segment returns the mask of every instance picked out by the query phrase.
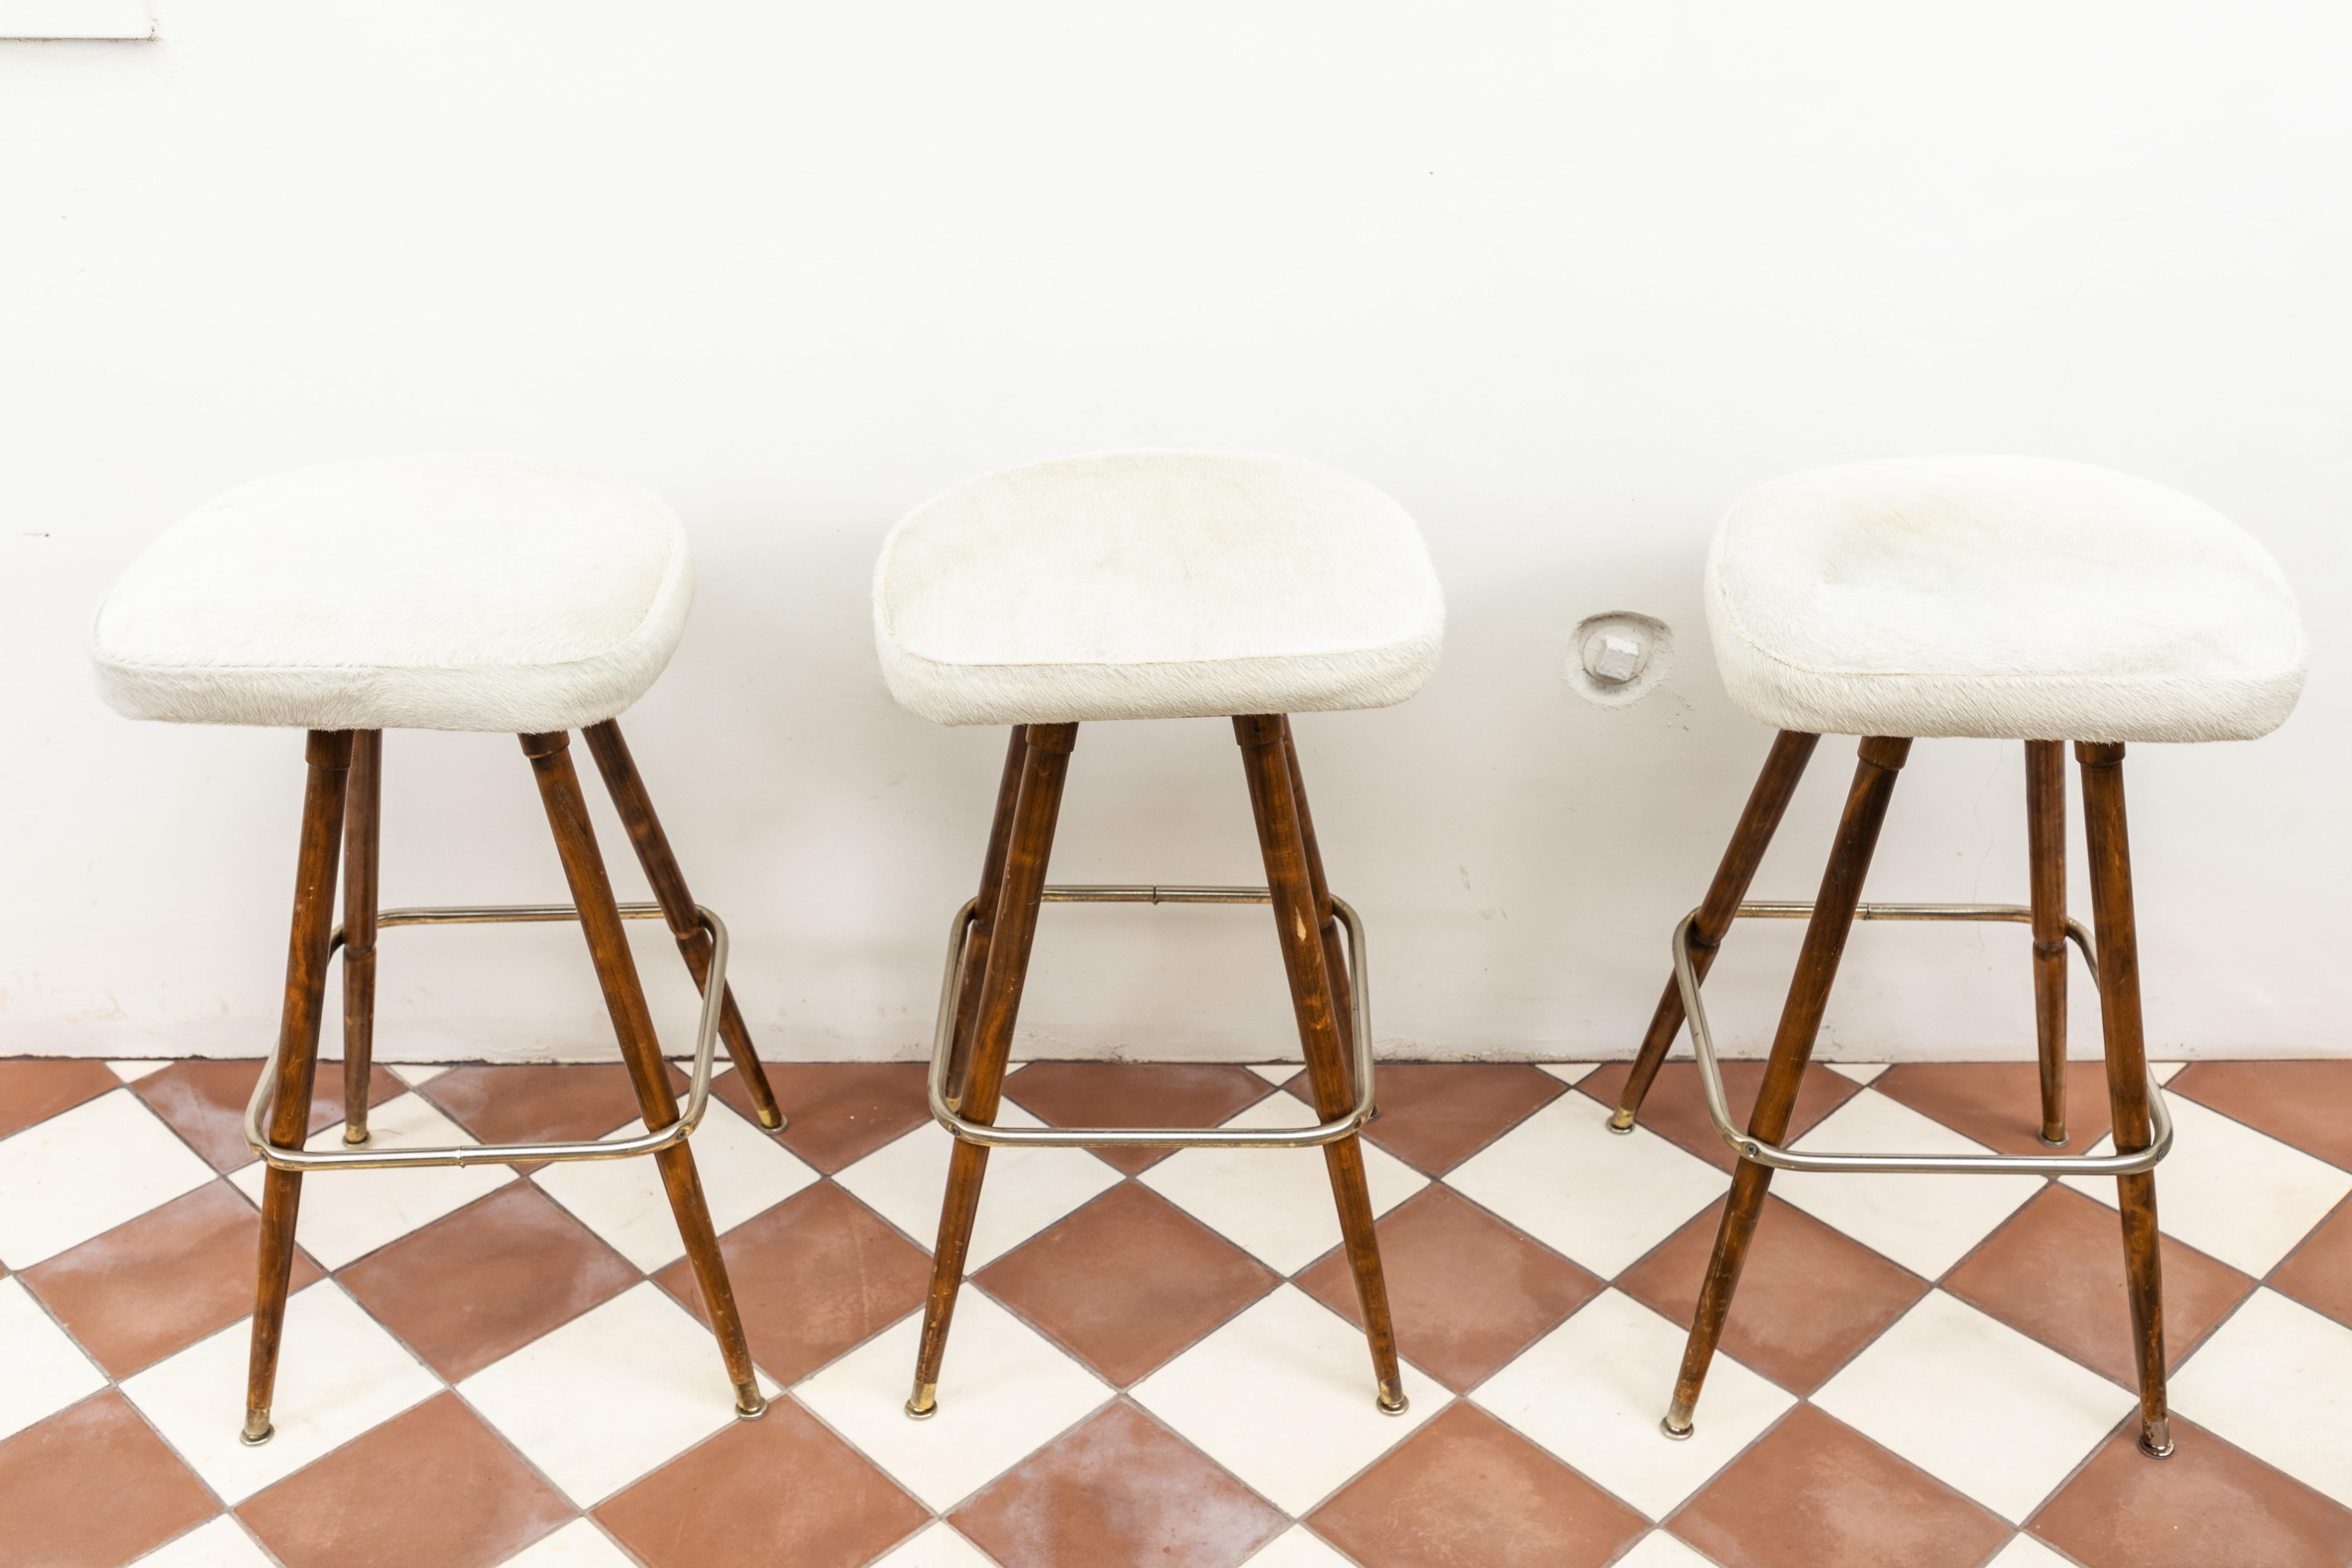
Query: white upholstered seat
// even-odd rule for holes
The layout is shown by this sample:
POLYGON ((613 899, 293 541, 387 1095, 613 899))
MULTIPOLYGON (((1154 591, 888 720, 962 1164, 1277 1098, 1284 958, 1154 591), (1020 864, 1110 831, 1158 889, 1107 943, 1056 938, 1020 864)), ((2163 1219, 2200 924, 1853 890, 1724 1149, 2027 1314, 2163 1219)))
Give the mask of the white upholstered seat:
POLYGON ((602 477, 503 457, 426 456, 362 460, 296 470, 233 489, 171 526, 122 576, 96 619, 93 655, 106 700, 131 718, 328 729, 419 728, 462 731, 551 731, 597 723, 627 709, 662 671, 682 635, 693 592, 692 566, 678 518, 650 491, 602 477))
POLYGON ((998 724, 1334 710, 1393 705, 1416 692, 1436 663, 1443 635, 1443 597, 1416 525, 1396 502, 1367 484, 1319 465, 1293 459, 1182 453, 1094 456, 1033 465, 971 479, 918 507, 888 536, 876 570, 873 610, 881 666, 893 696, 913 712, 944 724, 998 724))
POLYGON ((1946 457, 1853 464, 1802 472, 1765 484, 1738 501, 1720 526, 1708 557, 1705 603, 1719 666, 1729 693, 1749 713, 1780 729, 1825 733, 2132 742, 2242 740, 2268 733, 2292 711, 2304 680, 2306 652, 2294 599, 2283 573, 2259 543, 2210 507, 2148 481, 2083 464, 2011 457, 1946 457))

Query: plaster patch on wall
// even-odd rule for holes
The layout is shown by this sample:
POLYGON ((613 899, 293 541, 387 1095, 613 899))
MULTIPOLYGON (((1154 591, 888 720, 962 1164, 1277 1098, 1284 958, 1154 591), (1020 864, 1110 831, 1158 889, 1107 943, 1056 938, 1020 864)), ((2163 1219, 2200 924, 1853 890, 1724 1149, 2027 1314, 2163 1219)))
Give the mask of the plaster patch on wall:
POLYGON ((1587 701, 1607 708, 1628 707, 1639 701, 1668 679, 1673 669, 1674 633, 1664 622, 1639 613, 1620 610, 1591 616, 1580 622, 1569 640, 1565 674, 1571 688, 1587 701))

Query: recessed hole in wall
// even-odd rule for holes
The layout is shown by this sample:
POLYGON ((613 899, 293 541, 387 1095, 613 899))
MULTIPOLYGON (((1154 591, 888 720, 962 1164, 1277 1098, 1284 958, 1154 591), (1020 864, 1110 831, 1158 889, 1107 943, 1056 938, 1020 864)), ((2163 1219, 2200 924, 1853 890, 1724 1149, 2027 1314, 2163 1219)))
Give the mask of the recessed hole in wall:
POLYGON ((1602 707, 1625 707, 1638 701, 1672 674, 1674 634, 1665 623, 1643 614, 1619 611, 1590 616, 1579 624, 1570 638, 1565 674, 1570 684, 1584 700, 1602 707))

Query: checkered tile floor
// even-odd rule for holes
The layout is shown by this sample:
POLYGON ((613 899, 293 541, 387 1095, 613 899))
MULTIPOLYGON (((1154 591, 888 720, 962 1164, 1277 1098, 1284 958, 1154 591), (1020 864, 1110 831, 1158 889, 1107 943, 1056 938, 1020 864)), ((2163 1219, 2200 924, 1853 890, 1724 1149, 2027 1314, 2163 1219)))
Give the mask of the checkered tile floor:
MULTIPOLYGON (((1602 1128, 1624 1067, 1388 1066, 1368 1157, 1413 1406, 1404 1419, 1379 1416, 1318 1153, 999 1152, 933 1421, 902 1416, 947 1150, 911 1066, 793 1066, 774 1074, 794 1124, 778 1140, 718 1107, 694 1142, 773 1410, 739 1424, 650 1163, 325 1175, 306 1187, 274 1443, 237 1446, 258 1180, 236 1127, 253 1063, 9 1061, 0 1076, 0 1558, 53 1564, 735 1568, 1023 1568, 1600 1565, 1860 1568, 2347 1564, 2352 1551, 2352 1062, 2198 1064, 2168 1077, 2179 1143, 2159 1175, 2179 1454, 2161 1465, 2134 1452, 2125 1301, 2111 1189, 2022 1178, 1780 1177, 1690 1443, 1656 1433, 1727 1178, 1687 1067, 1670 1067, 1632 1138, 1602 1128)), ((1799 1109, 1807 1147, 1916 1150, 2033 1147, 2033 1070, 2015 1064, 1815 1068, 1799 1109)), ((618 1067, 386 1069, 373 1086, 380 1136, 390 1142, 601 1136, 630 1120, 618 1067)), ((1297 1121, 1289 1068, 1038 1065, 1010 1079, 1007 1117, 1064 1122, 1297 1121)), ((2099 1068, 2083 1064, 2073 1088, 2078 1150, 2104 1132, 2099 1068)), ((341 1086, 327 1070, 316 1123, 331 1140, 341 1086)))

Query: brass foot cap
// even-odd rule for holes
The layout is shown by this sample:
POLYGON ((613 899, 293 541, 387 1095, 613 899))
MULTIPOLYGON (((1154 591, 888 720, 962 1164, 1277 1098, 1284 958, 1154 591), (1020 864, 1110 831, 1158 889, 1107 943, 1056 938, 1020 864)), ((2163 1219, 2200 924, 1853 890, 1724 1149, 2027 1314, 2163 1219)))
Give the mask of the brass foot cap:
POLYGON ((1401 1393, 1391 1395, 1383 1392, 1376 1400, 1376 1405, 1381 1414, 1393 1416, 1402 1415, 1410 1409, 1409 1398, 1401 1393))
POLYGON ((2176 1448, 2169 1431, 2168 1419, 2145 1424, 2138 1440, 2140 1450, 2148 1457, 2158 1460, 2171 1458, 2176 1448))
POLYGON ((2070 1139, 2063 1131, 2054 1139, 2046 1132, 2038 1134, 2039 1140, 2044 1146, 2054 1149, 2063 1149, 2068 1145, 2070 1139))
POLYGON ((1611 1115, 1606 1123, 1609 1131, 1619 1134, 1628 1134, 1633 1130, 1635 1123, 1635 1112, 1621 1109, 1611 1115))
POLYGON ((787 1130, 790 1124, 788 1118, 778 1111, 772 1121, 762 1119, 761 1124, 764 1130, 772 1133, 787 1130))
POLYGON ((1672 1425, 1670 1417, 1662 1417, 1658 1426, 1663 1435, 1670 1440, 1678 1441, 1685 1441, 1692 1437, 1695 1432, 1695 1425, 1687 1425, 1678 1429, 1672 1425))
POLYGON ((366 1128, 354 1128, 347 1126, 343 1134, 343 1141, 346 1145, 359 1145, 370 1142, 370 1133, 366 1128))
POLYGON ((751 1402, 747 1402, 740 1391, 735 1412, 738 1420, 756 1420, 766 1415, 770 1407, 770 1401, 765 1397, 755 1393, 751 1397, 751 1402))
POLYGON ((920 1421, 931 1419, 938 1412, 938 1405, 935 1397, 930 1404, 919 1406, 914 1400, 909 1399, 903 1409, 909 1419, 920 1421))
POLYGON ((251 1420, 240 1433, 239 1440, 242 1445, 248 1447, 257 1447, 268 1443, 274 1436, 274 1426, 264 1417, 257 1427, 251 1420))

